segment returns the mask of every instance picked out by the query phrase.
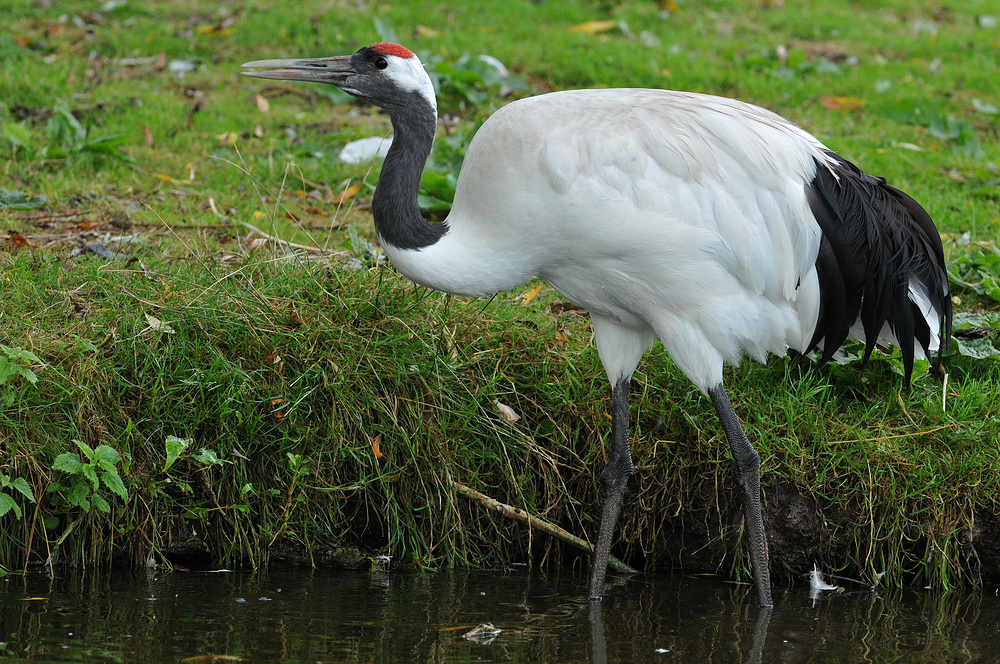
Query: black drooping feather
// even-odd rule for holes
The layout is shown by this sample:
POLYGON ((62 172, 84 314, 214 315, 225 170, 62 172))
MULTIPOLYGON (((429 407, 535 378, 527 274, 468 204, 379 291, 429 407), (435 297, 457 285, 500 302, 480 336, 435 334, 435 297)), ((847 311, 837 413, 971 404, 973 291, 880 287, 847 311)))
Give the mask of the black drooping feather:
POLYGON ((883 326, 888 323, 903 355, 905 385, 909 383, 914 357, 914 340, 919 343, 929 358, 932 331, 916 303, 909 296, 909 284, 912 279, 921 285, 939 319, 940 353, 947 344, 951 333, 952 309, 940 235, 926 211, 907 194, 887 184, 884 179, 868 175, 849 162, 829 151, 836 163, 833 167, 817 162, 817 175, 806 187, 807 200, 823 234, 816 264, 821 292, 819 317, 809 350, 823 342, 821 363, 829 360, 846 339, 852 326, 860 316, 865 338, 864 361, 869 358, 883 326))

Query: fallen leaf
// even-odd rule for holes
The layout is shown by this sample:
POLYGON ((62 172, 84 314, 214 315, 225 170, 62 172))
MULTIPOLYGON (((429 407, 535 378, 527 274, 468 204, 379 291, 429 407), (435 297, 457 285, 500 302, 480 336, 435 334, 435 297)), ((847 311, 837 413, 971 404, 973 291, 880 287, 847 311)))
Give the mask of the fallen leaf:
POLYGON ((378 157, 384 157, 387 153, 392 143, 392 137, 383 137, 373 136, 349 142, 342 150, 337 157, 342 161, 351 164, 360 164, 369 162, 378 157))
POLYGON ((821 105, 830 110, 841 111, 856 111, 862 108, 867 104, 867 100, 845 96, 823 96, 820 101, 821 105))
POLYGON ((361 183, 358 183, 349 187, 332 199, 332 203, 339 205, 354 197, 361 189, 361 183))
POLYGON ((381 435, 381 433, 370 439, 373 453, 376 458, 381 458, 385 455, 380 451, 381 435))
POLYGON ((510 407, 496 400, 495 404, 502 415, 508 422, 514 423, 521 419, 519 415, 510 407))
POLYGON ((7 239, 7 242, 11 245, 15 247, 29 247, 31 246, 30 242, 17 232, 12 232, 7 239))
POLYGON ((549 312, 555 314, 570 313, 568 314, 582 316, 587 314, 587 310, 573 303, 564 301, 562 302, 555 302, 549 305, 549 312))
POLYGON ((594 35, 604 33, 609 31, 616 27, 617 22, 613 20, 594 20, 574 25, 569 28, 570 32, 587 34, 588 35, 594 35))
POLYGON ((538 294, 543 288, 544 284, 541 284, 527 291, 521 293, 519 297, 520 297, 525 305, 529 304, 538 294))
POLYGON ((152 133, 150 129, 146 126, 142 124, 141 128, 144 138, 144 143, 147 147, 151 147, 154 142, 154 138, 152 133))
POLYGON ((287 210, 284 214, 285 217, 291 220, 296 222, 300 222, 301 221, 299 217, 295 215, 288 211, 287 210))
POLYGON ((264 113, 268 113, 270 109, 269 101, 262 95, 258 93, 259 94, 255 94, 255 101, 257 106, 260 111, 264 113))
POLYGON ((176 60, 170 60, 166 68, 173 73, 183 74, 188 72, 195 71, 198 67, 198 63, 191 61, 174 59, 176 60))
POLYGON ((263 138, 264 134, 264 132, 261 126, 260 125, 256 125, 254 130, 253 132, 253 136, 257 138, 263 138))
POLYGON ((192 185, 195 183, 191 180, 179 180, 172 177, 168 175, 159 173, 152 173, 152 176, 170 183, 178 185, 192 185))
POLYGON ((996 114, 1000 111, 995 105, 985 102, 978 98, 973 98, 972 101, 973 106, 978 112, 991 115, 996 114))
POLYGON ((197 34, 213 36, 227 36, 233 34, 233 28, 221 23, 219 24, 197 26, 194 31, 197 34))
POLYGON ((98 226, 103 225, 107 223, 106 221, 97 222, 91 221, 85 221, 72 227, 72 230, 76 230, 80 231, 89 230, 98 226))
POLYGON ((218 147, 229 147, 235 144, 239 137, 238 133, 230 131, 228 131, 216 136, 218 140, 218 147))
POLYGON ((661 0, 658 3, 660 10, 678 11, 680 7, 678 3, 674 0, 661 0))
POLYGON ((926 151, 926 148, 920 146, 909 142, 894 142, 893 147, 914 151, 921 152, 926 151))
POLYGON ((417 36, 426 37, 435 37, 438 35, 438 31, 434 29, 424 25, 418 24, 414 30, 417 36))
POLYGON ((145 316, 150 329, 159 332, 170 334, 175 334, 176 332, 170 325, 147 313, 145 316))

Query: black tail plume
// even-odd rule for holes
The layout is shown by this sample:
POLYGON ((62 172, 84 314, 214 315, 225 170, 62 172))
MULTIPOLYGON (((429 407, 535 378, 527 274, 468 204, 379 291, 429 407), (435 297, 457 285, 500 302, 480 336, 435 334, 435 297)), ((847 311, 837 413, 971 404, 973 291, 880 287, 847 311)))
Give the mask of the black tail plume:
POLYGON ((919 306, 909 295, 911 280, 920 285, 938 318, 939 358, 951 336, 952 308, 940 234, 926 211, 907 194, 860 170, 853 164, 830 152, 836 163, 832 167, 818 161, 816 177, 806 187, 807 200, 823 234, 817 264, 821 295, 819 320, 808 350, 823 342, 821 363, 829 360, 847 337, 851 328, 860 317, 865 337, 864 361, 869 358, 883 327, 888 324, 903 354, 904 382, 908 387, 913 365, 916 340, 929 358, 932 329, 919 306))

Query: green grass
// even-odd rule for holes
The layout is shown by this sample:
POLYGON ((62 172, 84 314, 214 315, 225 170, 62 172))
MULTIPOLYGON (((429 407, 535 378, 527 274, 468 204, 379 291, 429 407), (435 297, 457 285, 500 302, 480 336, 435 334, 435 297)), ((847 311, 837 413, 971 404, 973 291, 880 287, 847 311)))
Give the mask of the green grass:
MULTIPOLYGON (((346 141, 391 131, 385 114, 326 95, 318 86, 275 84, 239 77, 239 63, 253 59, 349 53, 392 32, 427 61, 458 62, 463 54, 492 54, 529 84, 513 97, 555 89, 602 86, 668 87, 737 97, 781 112, 869 172, 885 176, 925 205, 943 233, 949 261, 978 291, 956 285, 957 309, 984 315, 996 309, 992 248, 1000 235, 998 119, 1000 31, 979 17, 997 12, 986 0, 949 8, 890 1, 873 7, 833 3, 685 3, 668 13, 655 2, 406 2, 369 8, 309 1, 272 9, 263 3, 228 5, 224 13, 176 0, 95 10, 92 3, 0 3, 11 25, 0 38, 0 148, 5 162, 0 187, 51 201, 41 210, 0 212, 0 344, 33 352, 37 384, 19 374, 0 383, 0 475, 27 479, 38 503, 5 488, 24 513, 0 515, 0 566, 16 569, 58 547, 63 559, 90 566, 115 558, 140 565, 193 526, 218 560, 264 563, 273 543, 293 542, 311 555, 339 543, 357 543, 417 566, 547 558, 560 552, 551 542, 484 513, 449 488, 455 479, 582 534, 593 532, 610 396, 585 317, 548 308, 559 296, 547 287, 530 303, 506 292, 486 301, 455 299, 412 285, 387 267, 350 262, 352 225, 372 241, 369 201, 378 166, 347 166, 334 158, 346 141), (73 478, 52 467, 59 454, 78 451, 74 439, 120 451, 128 501, 104 491, 112 512, 82 509, 68 500, 73 478), (72 140, 48 132, 60 103, 71 109, 84 134, 72 140), (110 261, 82 248, 88 243, 115 248, 117 236, 135 236, 122 247, 137 260, 110 261), (287 241, 323 249, 309 258, 274 242, 261 244, 243 223, 287 241), (570 26, 607 18, 625 25, 597 34, 570 31, 570 26), (92 147, 116 135, 128 159, 92 147), (986 252, 973 269, 957 262, 976 247, 986 252), (358 195, 336 203, 337 194, 362 181, 358 195), (174 73, 171 62, 195 63, 195 71, 174 73), (497 403, 522 416, 509 423, 497 403), (165 469, 173 438, 177 459, 165 469)), ((764 462, 766 494, 775 501, 797 494, 824 525, 817 541, 794 544, 848 575, 946 587, 979 579, 970 544, 981 547, 982 518, 997 511, 1000 378, 996 361, 952 353, 944 363, 950 379, 923 371, 910 394, 899 394, 898 360, 879 357, 860 373, 855 365, 810 371, 806 361, 791 359, 727 369, 727 388, 764 462)), ((679 563, 744 574, 738 510, 732 504, 728 452, 710 404, 656 347, 636 373, 633 404, 636 474, 616 553, 660 566, 679 563)), ((472 97, 453 84, 441 99, 441 111, 458 119, 448 131, 457 147, 503 99, 498 85, 476 87, 472 97)), ((776 550, 775 573, 809 569, 790 547, 776 550)), ((439 141, 433 160, 448 170, 456 152, 439 141)), ((790 528, 777 508, 771 524, 790 528)))

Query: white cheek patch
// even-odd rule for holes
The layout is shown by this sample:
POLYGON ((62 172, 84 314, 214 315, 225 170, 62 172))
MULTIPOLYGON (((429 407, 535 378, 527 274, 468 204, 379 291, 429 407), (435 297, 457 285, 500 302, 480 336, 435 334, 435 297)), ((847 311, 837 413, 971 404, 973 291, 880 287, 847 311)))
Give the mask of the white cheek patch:
POLYGON ((384 74, 393 80, 399 88, 408 91, 416 92, 425 98, 432 108, 437 109, 435 92, 430 78, 424 69, 419 59, 416 55, 404 58, 386 53, 385 58, 389 61, 389 66, 384 70, 384 74))

